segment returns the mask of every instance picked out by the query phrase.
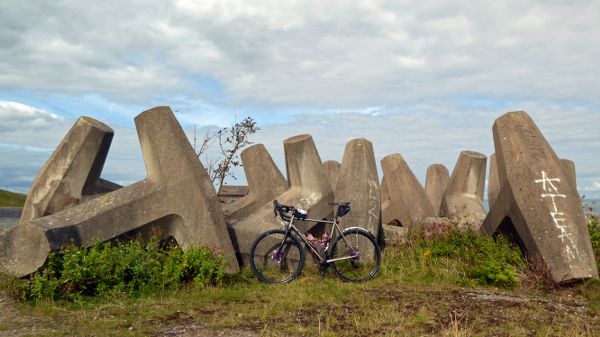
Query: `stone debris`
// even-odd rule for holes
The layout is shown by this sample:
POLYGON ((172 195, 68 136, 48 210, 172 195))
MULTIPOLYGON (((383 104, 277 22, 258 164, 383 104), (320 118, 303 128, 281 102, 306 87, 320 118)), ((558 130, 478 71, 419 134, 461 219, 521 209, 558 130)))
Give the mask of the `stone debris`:
POLYGON ((382 224, 382 228, 384 232, 385 241, 386 245, 400 245, 406 243, 409 229, 408 227, 404 227, 392 225, 382 224))

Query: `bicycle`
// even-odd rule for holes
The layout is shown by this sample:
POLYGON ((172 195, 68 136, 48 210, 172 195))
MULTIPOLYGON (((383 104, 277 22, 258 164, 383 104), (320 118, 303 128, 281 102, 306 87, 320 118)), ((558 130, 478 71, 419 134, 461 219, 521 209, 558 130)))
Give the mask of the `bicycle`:
POLYGON ((342 231, 339 226, 339 218, 347 214, 350 210, 350 202, 340 202, 329 204, 337 207, 332 220, 309 219, 307 212, 290 205, 283 205, 273 200, 275 217, 279 216, 283 229, 273 229, 263 233, 255 240, 250 249, 249 262, 253 274, 261 281, 265 283, 287 283, 299 276, 305 263, 305 247, 308 247, 320 266, 321 276, 328 267, 332 266, 334 271, 343 281, 352 282, 364 282, 373 278, 378 272, 381 261, 381 250, 373 234, 364 228, 356 227, 347 228, 342 231), (315 240, 311 240, 307 232, 303 236, 294 224, 294 220, 306 221, 316 223, 321 222, 332 225, 331 239, 336 232, 340 232, 335 240, 323 240, 319 245, 315 245, 315 240))

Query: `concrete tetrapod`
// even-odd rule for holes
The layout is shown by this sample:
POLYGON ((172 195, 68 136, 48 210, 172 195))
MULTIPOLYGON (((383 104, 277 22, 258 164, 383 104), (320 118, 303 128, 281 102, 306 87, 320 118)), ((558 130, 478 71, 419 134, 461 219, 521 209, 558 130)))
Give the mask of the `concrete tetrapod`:
POLYGON ((265 203, 270 202, 277 196, 288 189, 288 183, 280 171, 275 164, 272 158, 263 144, 256 144, 244 150, 241 155, 244 171, 248 184, 249 192, 246 196, 230 204, 226 204, 223 208, 226 219, 229 221, 246 217, 262 207, 265 203))
MULTIPOLYGON (((334 195, 311 135, 306 134, 290 137, 284 141, 284 147, 286 162, 286 168, 289 187, 286 191, 275 198, 282 204, 290 204, 308 211, 310 218, 321 219, 330 216, 333 208, 328 204, 334 201, 334 195)), ((279 228, 279 223, 274 219, 272 201, 268 201, 260 208, 247 217, 240 219, 232 219, 230 224, 234 234, 233 239, 236 247, 242 258, 246 258, 253 242, 258 235, 270 229, 279 228)), ((308 230, 312 224, 299 221, 294 224, 302 231, 308 230)))
POLYGON ((328 160, 323 163, 323 166, 328 177, 328 179, 335 193, 335 189, 340 171, 341 165, 340 163, 334 160, 328 160))
POLYGON ((575 164, 573 161, 566 159, 561 159, 561 162, 569 180, 569 182, 576 190, 577 188, 576 175, 576 169, 575 164))
MULTIPOLYGON (((490 208, 491 208, 496 199, 501 184, 498 180, 497 170, 496 163, 495 154, 492 154, 490 158, 490 163, 488 183, 488 200, 490 208)), ((575 165, 573 161, 566 159, 561 159, 561 161, 568 176, 569 176, 570 184, 576 188, 576 174, 575 165)))
POLYGON ((409 226, 419 224, 421 220, 434 215, 434 210, 422 186, 400 154, 393 154, 385 157, 381 160, 381 164, 386 182, 389 195, 389 204, 384 202, 385 208, 382 204, 382 211, 383 223, 388 223, 395 220, 399 221, 402 226, 409 226))
POLYGON ((433 207, 434 213, 435 216, 439 216, 442 198, 447 188, 450 178, 448 169, 444 165, 440 164, 433 164, 428 167, 427 171, 425 187, 425 192, 431 203, 433 207))
POLYGON ((380 188, 381 194, 381 198, 382 204, 385 202, 389 201, 390 197, 389 196, 389 192, 386 181, 385 176, 383 176, 381 181, 380 188))
POLYGON ((499 180, 502 184, 496 200, 482 227, 482 232, 486 234, 505 233, 514 238, 524 247, 530 257, 547 268, 553 280, 558 283, 565 283, 599 276, 583 212, 577 192, 564 168, 564 166, 533 121, 525 112, 509 112, 497 119, 493 125, 494 142, 499 180))
POLYGON ((45 262, 49 253, 71 242, 80 246, 89 246, 96 240, 108 240, 135 230, 144 233, 155 232, 163 237, 172 236, 184 250, 191 246, 207 246, 223 251, 227 272, 232 273, 240 271, 212 183, 169 107, 157 107, 142 113, 134 118, 148 174, 146 178, 133 184, 70 207, 57 213, 20 224, 0 236, 0 267, 17 276, 28 275, 41 267, 45 262))
POLYGON ((24 223, 33 219, 56 213, 70 206, 81 202, 84 195, 94 194, 96 186, 102 184, 99 180, 114 133, 110 127, 90 117, 80 117, 75 123, 40 171, 35 179, 29 192, 22 213, 20 222, 24 223))
POLYGON ((488 204, 490 209, 495 202, 499 192, 500 184, 498 175, 497 170, 496 157, 495 153, 490 156, 489 178, 488 179, 488 204))
POLYGON ((379 181, 372 143, 365 139, 360 138, 349 141, 346 145, 341 166, 340 172, 335 190, 336 201, 350 202, 351 211, 344 217, 340 219, 340 224, 342 228, 357 226, 368 229, 376 237, 381 238, 383 234, 381 224, 381 207, 379 181))
POLYGON ((462 151, 458 159, 443 197, 440 211, 442 216, 450 217, 455 215, 463 221, 479 230, 481 224, 486 217, 486 213, 483 204, 483 197, 485 182, 487 157, 480 153, 472 151, 462 151))
MULTIPOLYGON (((383 225, 386 225, 390 222, 385 220, 389 220, 383 215, 386 214, 387 216, 388 208, 389 208, 391 203, 389 193, 389 191, 385 177, 386 176, 383 176, 381 181, 380 188, 381 198, 380 196, 381 203, 382 217, 381 215, 383 225)), ((393 221, 393 218, 392 220, 389 221, 393 221)))

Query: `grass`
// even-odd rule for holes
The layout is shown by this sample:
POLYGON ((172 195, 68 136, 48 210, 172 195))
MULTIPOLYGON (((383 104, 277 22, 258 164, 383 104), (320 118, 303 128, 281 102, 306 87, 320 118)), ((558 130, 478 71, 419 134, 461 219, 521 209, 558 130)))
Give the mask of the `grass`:
POLYGON ((25 203, 26 196, 21 194, 8 191, 0 189, 0 207, 23 207, 25 203))
POLYGON ((308 270, 301 278, 287 285, 270 286, 257 283, 246 273, 223 286, 203 288, 189 287, 142 298, 130 298, 125 296, 99 297, 79 302, 64 302, 42 301, 35 305, 15 303, 14 319, 0 323, 0 334, 13 335, 13 331, 27 331, 27 335, 80 336, 146 336, 196 327, 202 331, 244 330, 259 336, 491 336, 500 335, 523 336, 593 336, 593 331, 600 331, 600 323, 597 313, 589 309, 577 289, 563 289, 549 294, 519 288, 509 291, 486 287, 460 287, 446 284, 414 285, 398 282, 398 278, 382 275, 371 282, 357 285, 341 283, 333 277, 320 278, 315 271, 308 270), (35 322, 36 331, 30 331, 31 322, 35 322))
MULTIPOLYGON (((319 277, 316 266, 306 265, 302 277, 286 285, 266 285, 258 283, 247 270, 234 277, 226 277, 220 286, 197 287, 191 282, 181 288, 154 292, 146 297, 131 297, 121 293, 114 293, 93 297, 80 297, 72 301, 41 300, 35 305, 13 301, 0 291, 0 335, 65 336, 168 336, 218 335, 213 331, 243 331, 249 336, 560 336, 598 336, 600 329, 600 281, 595 280, 571 287, 548 289, 541 283, 528 282, 532 271, 527 263, 510 260, 513 249, 503 241, 481 242, 458 254, 451 253, 451 240, 423 239, 417 244, 388 246, 384 251, 381 272, 374 280, 363 284, 343 284, 330 272, 323 278, 319 277), (484 283, 471 269, 481 263, 479 254, 488 248, 495 249, 494 261, 510 257, 507 261, 515 270, 516 282, 507 284, 483 277, 484 283)), ((7 276, 1 276, 0 285, 3 289, 9 281, 7 276)))

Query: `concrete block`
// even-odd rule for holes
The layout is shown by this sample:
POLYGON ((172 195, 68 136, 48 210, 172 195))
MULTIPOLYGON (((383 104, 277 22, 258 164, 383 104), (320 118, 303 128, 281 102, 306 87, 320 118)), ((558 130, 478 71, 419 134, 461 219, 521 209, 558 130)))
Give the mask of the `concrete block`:
POLYGON ((256 144, 244 150, 241 155, 244 171, 248 184, 249 193, 245 196, 234 202, 223 206, 223 210, 226 218, 229 221, 246 217, 255 211, 259 209, 266 203, 270 202, 288 189, 288 184, 283 175, 275 164, 272 158, 263 144, 256 144))
POLYGON ((381 197, 382 203, 390 200, 389 192, 386 181, 385 176, 383 176, 380 186, 381 193, 381 197))
POLYGON ((576 169, 575 164, 573 161, 566 159, 562 159, 560 160, 567 175, 569 182, 574 188, 576 191, 577 189, 576 174, 576 169))
POLYGON ((371 142, 362 138, 350 140, 346 145, 340 171, 335 190, 335 198, 339 201, 351 202, 351 212, 340 219, 340 227, 345 228, 355 226, 362 227, 372 232, 375 237, 379 237, 383 234, 381 228, 381 205, 379 181, 373 147, 371 142))
POLYGON ((434 213, 436 216, 440 216, 440 209, 443 196, 447 188, 450 178, 448 169, 444 165, 440 164, 433 164, 428 167, 427 170, 425 188, 425 192, 431 203, 433 207, 434 213))
POLYGON ((489 208, 492 208, 495 201, 499 192, 500 186, 501 185, 499 181, 497 170, 496 157, 495 153, 490 156, 490 162, 488 182, 488 202, 489 208))
POLYGON ((41 267, 45 262, 48 254, 71 242, 80 246, 89 246, 96 240, 109 240, 137 230, 141 233, 154 233, 163 237, 172 236, 184 250, 191 246, 208 246, 223 252, 228 273, 236 273, 239 268, 214 188, 206 172, 196 155, 174 115, 168 107, 157 107, 142 113, 134 118, 147 170, 147 177, 141 181, 70 207, 51 215, 34 219, 15 227, 0 235, 0 267, 17 276, 28 275, 41 267))
POLYGON ((93 182, 93 184, 86 186, 88 188, 84 190, 84 198, 89 196, 93 197, 102 194, 111 192, 123 187, 123 186, 107 180, 100 178, 93 182))
POLYGON ((416 224, 423 218, 434 215, 434 210, 422 186, 400 154, 393 154, 387 156, 381 160, 381 164, 386 182, 389 195, 390 196, 389 203, 384 202, 382 206, 382 211, 383 223, 386 224, 396 220, 403 226, 410 226, 416 224))
POLYGON ((90 117, 80 117, 45 164, 35 179, 29 192, 24 207, 20 222, 24 223, 30 220, 58 212, 72 205, 78 204, 82 199, 84 195, 94 194, 94 186, 99 183, 100 176, 114 133, 110 127, 90 117))
POLYGON ((407 243, 409 228, 407 227, 403 227, 384 224, 382 226, 384 233, 386 246, 391 245, 401 245, 407 243))
MULTIPOLYGON (((334 201, 334 194, 315 145, 311 136, 307 134, 290 137, 284 141, 284 148, 286 160, 286 169, 289 188, 275 198, 281 203, 294 205, 308 211, 311 219, 322 219, 332 215, 332 207, 328 204, 334 201)), ((273 218, 273 204, 271 200, 247 217, 240 219, 233 219, 229 223, 235 246, 242 258, 246 258, 252 244, 258 235, 269 229, 280 228, 280 224, 273 218)), ((314 224, 299 221, 294 224, 302 231, 310 229, 314 224)))
POLYGON ((466 219, 467 222, 472 224, 474 228, 478 230, 486 215, 483 205, 483 195, 484 191, 487 159, 485 155, 472 151, 462 151, 458 159, 443 197, 441 207, 441 215, 449 217, 453 216, 466 219))
MULTIPOLYGON (((383 224, 388 224, 389 222, 385 221, 390 219, 390 216, 387 214, 391 211, 387 208, 389 208, 391 204, 389 193, 389 191, 386 180, 384 175, 382 179, 380 186, 381 198, 382 221, 383 224)), ((395 225, 399 225, 399 222, 395 225)), ((393 219, 390 221, 394 221, 393 219)))
POLYGON ((323 166, 328 177, 328 178, 333 190, 335 191, 335 188, 340 171, 341 165, 340 163, 334 160, 328 160, 323 163, 323 166))
POLYGON ((494 124, 493 129, 497 168, 499 180, 502 184, 496 200, 481 229, 484 234, 505 233, 515 239, 526 251, 528 255, 546 267, 554 281, 558 283, 567 283, 599 276, 580 200, 571 178, 567 173, 564 166, 533 121, 525 112, 509 112, 497 119, 494 124))

